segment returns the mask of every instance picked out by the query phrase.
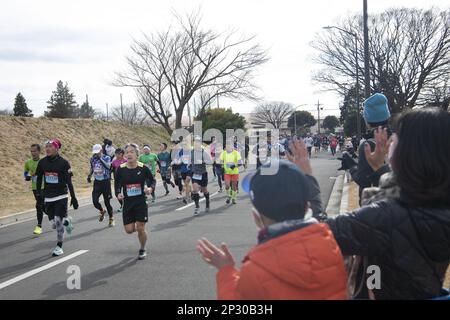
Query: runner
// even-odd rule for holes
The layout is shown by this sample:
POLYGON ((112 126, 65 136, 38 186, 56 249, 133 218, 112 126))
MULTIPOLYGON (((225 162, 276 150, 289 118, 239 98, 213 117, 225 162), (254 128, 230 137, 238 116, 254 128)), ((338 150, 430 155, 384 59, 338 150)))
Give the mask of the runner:
POLYGON ((226 144, 226 149, 222 153, 220 159, 223 164, 225 176, 225 183, 226 187, 227 197, 226 203, 229 204, 231 200, 233 204, 236 204, 237 184, 239 180, 239 167, 243 165, 240 153, 234 150, 233 141, 229 140, 226 144))
POLYGON ((216 156, 216 140, 215 136, 213 136, 211 137, 210 150, 210 155, 214 162, 212 167, 213 175, 213 181, 216 181, 217 177, 216 168, 216 160, 215 162, 216 156))
POLYGON ((93 145, 92 152, 93 156, 90 159, 90 171, 87 178, 88 183, 92 183, 92 175, 94 175, 94 184, 92 194, 92 199, 94 207, 99 211, 99 222, 103 222, 105 214, 108 211, 109 221, 109 227, 113 227, 115 224, 113 216, 113 209, 110 202, 112 198, 111 187, 111 159, 108 155, 104 155, 100 144, 93 145), (100 196, 103 196, 104 203, 107 210, 103 209, 103 208, 99 201, 100 196))
POLYGON ((217 180, 219 187, 219 191, 217 192, 222 193, 223 191, 223 187, 222 183, 224 180, 224 170, 223 165, 220 161, 220 158, 223 151, 223 147, 221 143, 216 142, 215 149, 215 155, 213 167, 215 167, 216 174, 217 176, 217 180))
POLYGON ((36 171, 37 178, 36 187, 37 197, 44 197, 45 207, 45 212, 48 216, 53 229, 57 229, 57 245, 51 254, 54 256, 59 256, 63 254, 63 242, 65 229, 69 235, 73 229, 72 219, 67 215, 68 205, 68 191, 70 192, 71 200, 70 204, 76 211, 78 208, 78 202, 76 198, 74 188, 72 182, 72 171, 69 162, 60 156, 58 151, 61 147, 61 143, 57 138, 46 142, 45 147, 47 156, 39 161, 36 171), (42 185, 44 181, 44 188, 42 191, 42 185))
MULTIPOLYGON (((156 169, 158 158, 156 154, 152 153, 151 152, 151 148, 149 145, 145 144, 143 147, 144 154, 140 155, 139 160, 139 161, 149 168, 154 178, 155 176, 156 178, 156 169)), ((151 202, 154 203, 156 199, 155 190, 154 188, 151 194, 152 198, 151 202)))
POLYGON ((184 194, 183 203, 186 204, 188 203, 189 199, 191 199, 191 185, 190 187, 191 179, 191 172, 189 168, 191 161, 190 156, 191 158, 191 153, 192 149, 189 142, 187 140, 189 139, 184 139, 181 143, 182 148, 179 153, 179 156, 181 163, 180 171, 184 186, 184 194))
POLYGON ((107 155, 112 159, 110 160, 114 160, 115 152, 115 148, 113 147, 113 143, 111 139, 105 138, 103 142, 104 143, 102 147, 104 156, 105 155, 107 155))
POLYGON ((312 148, 314 144, 314 142, 313 138, 309 135, 307 135, 307 136, 304 140, 305 145, 306 145, 309 157, 310 158, 311 158, 312 152, 312 148))
POLYGON ((171 181, 171 170, 170 166, 171 162, 171 155, 167 150, 167 144, 165 143, 161 143, 160 146, 160 152, 157 156, 159 160, 158 163, 159 168, 158 171, 160 173, 163 183, 163 185, 166 191, 165 195, 167 196, 169 193, 168 184, 172 186, 172 188, 175 188, 175 184, 171 181))
POLYGON ((142 260, 146 258, 146 251, 147 233, 144 227, 148 221, 148 206, 146 200, 146 195, 150 195, 154 190, 156 181, 149 168, 142 163, 138 162, 139 152, 139 147, 135 144, 127 144, 124 149, 127 162, 121 165, 116 174, 115 187, 115 191, 118 195, 118 199, 124 201, 123 212, 123 221, 125 230, 129 235, 137 231, 140 244, 138 259, 142 260))
MULTIPOLYGON (((115 160, 112 161, 112 164, 114 179, 116 179, 116 173, 121 164, 128 162, 127 161, 124 157, 124 150, 120 148, 117 148, 115 152, 115 160)), ((122 200, 118 200, 120 204, 120 208, 116 211, 119 213, 121 213, 123 208, 123 202, 122 200)), ((117 199, 118 194, 116 192, 115 195, 117 199)))
POLYGON ((208 182, 208 175, 206 165, 214 164, 210 156, 204 149, 202 145, 202 139, 199 135, 194 138, 194 147, 191 153, 191 160, 190 170, 192 173, 192 198, 195 203, 194 216, 200 213, 199 201, 200 197, 199 194, 200 190, 204 195, 206 204, 205 212, 208 212, 210 207, 210 196, 209 192, 207 188, 208 182))
POLYGON ((38 196, 36 189, 36 181, 37 177, 36 174, 36 170, 40 157, 41 148, 39 144, 32 144, 30 148, 31 155, 32 157, 25 162, 24 169, 24 179, 27 181, 31 181, 31 185, 33 194, 36 201, 36 206, 37 224, 34 230, 33 234, 38 235, 42 234, 42 225, 43 215, 45 208, 43 198, 38 196))
POLYGON ((338 141, 334 134, 331 134, 329 139, 330 147, 331 152, 333 157, 334 157, 336 153, 336 149, 338 144, 338 141))
POLYGON ((171 165, 172 169, 172 174, 174 179, 175 185, 179 187, 178 188, 179 194, 177 195, 177 199, 182 199, 183 197, 182 193, 183 189, 182 179, 181 172, 181 160, 179 156, 180 151, 181 147, 179 141, 172 141, 171 159, 172 159, 171 165))

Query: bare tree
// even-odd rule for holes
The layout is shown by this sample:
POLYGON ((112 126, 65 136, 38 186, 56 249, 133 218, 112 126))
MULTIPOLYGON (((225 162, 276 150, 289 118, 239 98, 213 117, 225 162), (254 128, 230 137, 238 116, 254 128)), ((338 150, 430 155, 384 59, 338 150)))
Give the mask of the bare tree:
POLYGON ((252 115, 252 122, 263 125, 268 124, 272 125, 275 129, 279 129, 283 122, 287 121, 288 117, 291 115, 294 110, 293 106, 291 104, 283 102, 265 102, 260 104, 253 110, 252 115))
POLYGON ((257 88, 253 82, 254 70, 268 60, 266 52, 260 45, 254 42, 254 37, 243 38, 236 35, 236 31, 220 33, 202 27, 199 13, 194 13, 185 18, 175 15, 177 23, 175 28, 171 27, 167 31, 144 35, 142 40, 134 39, 131 48, 132 54, 127 57, 128 70, 116 73, 115 85, 135 88, 140 101, 140 105, 154 122, 162 126, 170 133, 172 132, 171 117, 175 116, 175 128, 180 128, 184 110, 188 102, 196 95, 202 92, 208 92, 209 96, 206 100, 212 101, 219 96, 240 99, 258 99, 257 88))
MULTIPOLYGON (((450 71, 450 10, 441 11, 437 9, 423 10, 402 8, 388 10, 383 13, 370 16, 369 40, 371 92, 382 92, 387 96, 393 112, 398 112, 405 108, 410 108, 415 105, 423 92, 450 71)), ((312 45, 318 52, 313 60, 324 67, 313 75, 313 80, 325 85, 324 90, 333 90, 344 95, 355 85, 356 72, 355 41, 358 41, 358 67, 361 83, 363 83, 364 73, 362 30, 362 17, 357 15, 349 17, 338 23, 339 28, 357 35, 356 38, 350 34, 337 29, 328 30, 318 34, 312 45)))
POLYGON ((141 125, 147 122, 149 119, 148 115, 139 107, 135 104, 131 104, 127 105, 123 105, 123 114, 122 112, 122 108, 119 106, 113 108, 111 112, 111 119, 117 121, 127 124, 132 125, 141 125))

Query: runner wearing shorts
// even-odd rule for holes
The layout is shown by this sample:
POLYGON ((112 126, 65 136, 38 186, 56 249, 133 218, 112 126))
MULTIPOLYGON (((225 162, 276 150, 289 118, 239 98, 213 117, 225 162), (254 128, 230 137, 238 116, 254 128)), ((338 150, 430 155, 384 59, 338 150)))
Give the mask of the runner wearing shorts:
POLYGON ((191 153, 191 161, 190 170, 192 173, 192 198, 195 203, 194 216, 200 213, 199 201, 200 197, 199 193, 200 191, 204 194, 206 205, 205 212, 208 212, 210 207, 210 196, 209 192, 207 188, 208 182, 208 175, 206 165, 212 165, 213 162, 210 156, 204 149, 202 145, 202 140, 200 136, 196 136, 194 139, 194 147, 191 153))
POLYGON ((145 227, 148 220, 148 208, 146 200, 146 196, 151 194, 155 187, 155 180, 149 168, 142 163, 138 161, 139 149, 136 144, 129 144, 124 148, 127 163, 122 164, 117 172, 115 183, 115 189, 119 200, 123 200, 124 204, 123 211, 123 222, 125 230, 129 235, 137 231, 140 244, 138 259, 142 260, 146 258, 146 250, 147 234, 145 227))
POLYGON ((67 214, 68 208, 68 190, 70 193, 71 199, 70 204, 74 209, 78 209, 78 202, 76 198, 74 188, 72 182, 72 171, 69 162, 60 156, 58 151, 61 149, 61 143, 57 138, 46 142, 45 148, 47 156, 39 161, 36 171, 37 179, 36 185, 37 197, 44 197, 45 208, 45 212, 48 216, 53 229, 57 230, 57 244, 52 253, 53 256, 59 256, 64 253, 62 249, 65 231, 69 234, 71 234, 73 227, 71 219, 67 214), (42 185, 44 185, 44 189, 42 191, 42 185))
POLYGON ((226 203, 228 204, 231 202, 236 205, 237 186, 239 179, 239 167, 243 165, 241 156, 238 151, 234 150, 234 146, 233 141, 227 141, 226 145, 226 149, 222 153, 220 159, 221 163, 223 163, 224 173, 225 185, 227 196, 226 203))

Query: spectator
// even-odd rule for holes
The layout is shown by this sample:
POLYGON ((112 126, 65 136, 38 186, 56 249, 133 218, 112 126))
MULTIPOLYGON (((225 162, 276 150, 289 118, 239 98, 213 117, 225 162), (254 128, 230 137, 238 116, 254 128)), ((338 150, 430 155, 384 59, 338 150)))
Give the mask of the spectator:
MULTIPOLYGON (((260 168, 255 174, 246 176, 243 182, 243 187, 246 192, 250 192, 255 222, 260 229, 257 246, 250 250, 244 260, 240 272, 235 266, 234 260, 227 246, 223 243, 220 250, 206 239, 199 240, 198 249, 205 261, 219 269, 217 276, 217 289, 218 299, 270 300, 275 299, 347 299, 346 276, 342 256, 332 235, 326 224, 320 223, 315 218, 305 219, 310 189, 318 190, 318 185, 315 179, 306 175, 294 165, 281 159, 278 173, 274 175, 263 175, 260 168)), ((308 165, 305 174, 311 174, 307 152, 305 147, 302 157, 308 165)))
MULTIPOLYGON (((399 191, 361 208, 351 213, 344 214, 327 221, 344 255, 357 255, 365 257, 367 265, 379 266, 381 287, 371 290, 364 286, 365 296, 380 299, 428 299, 440 296, 444 277, 450 261, 450 139, 450 114, 440 109, 422 109, 405 113, 400 118, 396 127, 398 141, 392 154, 391 165, 399 191)), ((386 128, 375 132, 376 147, 373 153, 366 145, 365 155, 374 172, 372 179, 377 180, 386 169, 385 159, 388 152, 388 134, 386 128)), ((294 155, 298 152, 297 148, 293 148, 294 155)))
MULTIPOLYGON (((387 102, 387 98, 382 94, 376 93, 364 101, 364 118, 368 127, 368 131, 365 138, 367 143, 361 144, 363 146, 368 144, 372 151, 375 149, 374 130, 380 126, 387 129, 390 116, 389 108, 387 102)), ((376 181, 375 185, 371 176, 374 172, 368 163, 365 157, 365 148, 359 148, 358 159, 357 163, 348 153, 343 153, 342 168, 349 170, 353 180, 359 185, 359 197, 361 201, 362 192, 365 188, 378 185, 376 181)), ((355 151, 358 150, 358 142, 352 139, 352 143, 355 149, 355 151)), ((390 135, 390 130, 388 132, 390 135)))

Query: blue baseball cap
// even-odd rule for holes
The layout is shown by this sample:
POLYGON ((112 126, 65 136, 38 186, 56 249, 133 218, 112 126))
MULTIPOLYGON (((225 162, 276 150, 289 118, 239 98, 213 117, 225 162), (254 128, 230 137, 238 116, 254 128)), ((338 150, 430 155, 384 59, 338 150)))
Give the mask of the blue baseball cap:
POLYGON ((247 174, 242 181, 242 189, 247 193, 249 193, 252 203, 259 213, 275 221, 279 222, 287 220, 303 219, 306 212, 306 207, 310 190, 308 178, 305 175, 295 164, 285 160, 279 160, 264 164, 257 170, 253 173, 247 174), (266 170, 271 166, 275 169, 278 165, 278 172, 274 174, 265 174, 261 170, 266 170))

